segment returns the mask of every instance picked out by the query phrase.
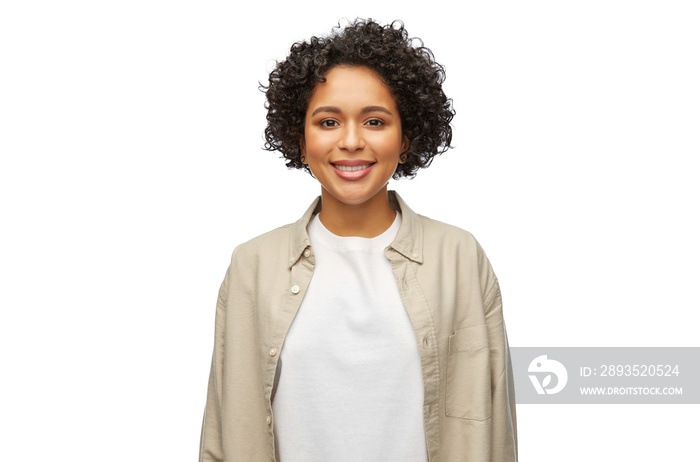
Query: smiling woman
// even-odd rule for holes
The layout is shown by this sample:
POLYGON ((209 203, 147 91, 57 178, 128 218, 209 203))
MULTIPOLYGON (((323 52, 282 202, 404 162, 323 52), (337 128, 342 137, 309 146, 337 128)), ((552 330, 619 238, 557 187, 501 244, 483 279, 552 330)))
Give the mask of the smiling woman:
POLYGON ((442 90, 444 74, 429 50, 411 40, 402 25, 359 20, 329 36, 295 44, 289 56, 270 75, 267 97, 267 149, 281 151, 290 167, 308 170, 320 183, 321 193, 297 222, 274 230, 237 247, 218 295, 215 342, 201 442, 200 461, 300 461, 319 460, 436 462, 457 460, 513 462, 517 459, 516 426, 512 374, 498 282, 480 245, 469 232, 415 214, 387 184, 390 178, 410 177, 450 146, 453 108, 442 90))
POLYGON ((393 97, 381 78, 369 68, 361 67, 337 66, 326 75, 325 82, 317 84, 310 99, 305 120, 305 134, 301 144, 302 159, 322 186, 322 198, 323 208, 319 214, 320 221, 332 232, 338 235, 352 235, 364 237, 374 237, 387 229, 396 216, 387 199, 387 184, 401 161, 400 156, 408 149, 408 138, 402 133, 400 116, 393 97), (362 220, 362 216, 372 217, 372 221, 362 220))
POLYGON ((363 66, 373 71, 384 83, 394 99, 401 120, 402 130, 409 141, 405 162, 397 168, 393 178, 413 177, 420 168, 429 166, 433 158, 449 149, 452 138, 451 121, 454 115, 451 101, 442 90, 445 75, 443 67, 434 60, 432 52, 423 46, 421 40, 411 38, 400 22, 384 26, 370 20, 357 22, 326 37, 312 37, 309 41, 295 43, 288 58, 279 63, 269 76, 269 85, 261 88, 266 92, 268 113, 265 133, 267 150, 278 151, 287 159, 287 167, 309 169, 301 160, 299 141, 303 137, 309 101, 318 84, 324 82, 333 68, 340 66, 363 66))

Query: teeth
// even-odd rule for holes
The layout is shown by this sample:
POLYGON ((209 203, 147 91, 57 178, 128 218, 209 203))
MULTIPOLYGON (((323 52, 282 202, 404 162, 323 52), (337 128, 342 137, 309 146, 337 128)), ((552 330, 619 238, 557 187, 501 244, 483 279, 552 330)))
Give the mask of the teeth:
POLYGON ((370 167, 372 165, 370 164, 355 166, 346 166, 334 164, 337 169, 341 171, 344 171, 349 172, 362 170, 370 167))

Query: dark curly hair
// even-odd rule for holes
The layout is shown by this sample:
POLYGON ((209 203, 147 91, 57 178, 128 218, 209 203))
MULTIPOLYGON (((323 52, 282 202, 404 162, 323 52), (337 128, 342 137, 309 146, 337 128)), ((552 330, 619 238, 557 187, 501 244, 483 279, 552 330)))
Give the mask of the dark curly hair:
POLYGON ((447 98, 442 89, 445 76, 444 68, 435 61, 432 53, 419 39, 411 38, 399 20, 383 26, 372 20, 357 19, 342 29, 339 24, 329 36, 312 38, 292 45, 289 56, 283 61, 278 63, 269 76, 269 84, 259 86, 266 94, 267 123, 264 150, 280 151, 287 160, 286 165, 290 168, 304 169, 311 173, 307 165, 301 162, 300 140, 304 137, 305 116, 312 92, 317 84, 325 81, 325 77, 332 68, 341 65, 364 66, 373 70, 382 78, 394 97, 400 114, 403 134, 410 140, 406 161, 398 165, 394 178, 414 177, 418 169, 429 166, 435 156, 444 152, 451 147, 452 129, 450 123, 455 114, 451 99, 447 98))

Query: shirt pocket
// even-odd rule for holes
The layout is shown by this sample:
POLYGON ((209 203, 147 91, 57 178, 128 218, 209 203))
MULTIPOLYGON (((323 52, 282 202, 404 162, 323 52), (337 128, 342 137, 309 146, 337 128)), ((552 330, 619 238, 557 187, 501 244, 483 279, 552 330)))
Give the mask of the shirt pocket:
POLYGON ((487 328, 484 324, 459 330, 449 337, 446 392, 446 416, 481 421, 490 418, 492 414, 491 377, 487 328))

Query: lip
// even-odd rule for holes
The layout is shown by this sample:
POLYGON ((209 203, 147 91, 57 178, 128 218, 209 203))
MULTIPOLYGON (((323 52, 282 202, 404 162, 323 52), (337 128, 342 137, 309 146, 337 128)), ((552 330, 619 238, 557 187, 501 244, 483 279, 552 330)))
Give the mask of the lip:
POLYGON ((347 166, 352 167, 366 165, 370 164, 374 164, 375 162, 369 160, 355 159, 343 159, 341 160, 330 162, 334 165, 347 166))
POLYGON ((334 172, 341 178, 347 180, 358 180, 369 174, 375 163, 370 161, 358 160, 352 159, 354 160, 341 160, 331 163, 334 172), (345 167, 342 169, 338 167, 345 167))

